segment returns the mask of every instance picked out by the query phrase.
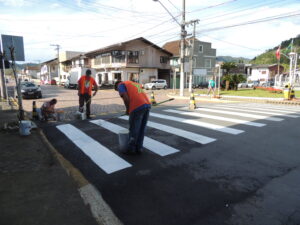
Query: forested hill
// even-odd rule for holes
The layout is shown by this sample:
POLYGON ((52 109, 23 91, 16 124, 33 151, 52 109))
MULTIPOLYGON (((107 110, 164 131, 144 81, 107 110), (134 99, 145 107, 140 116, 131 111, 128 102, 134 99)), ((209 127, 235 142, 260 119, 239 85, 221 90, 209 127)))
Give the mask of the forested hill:
MULTIPOLYGON (((266 51, 266 52, 256 57, 252 60, 251 59, 250 63, 257 64, 273 64, 277 63, 276 52, 278 48, 278 46, 275 46, 274 48, 267 50, 266 51)), ((286 40, 281 42, 281 53, 287 54, 291 51, 286 51, 288 47, 292 40, 293 39, 294 39, 293 44, 293 50, 296 50, 296 52, 300 53, 300 33, 297 37, 286 40)), ((280 62, 282 64, 289 64, 289 59, 283 55, 281 55, 280 62)), ((298 63, 300 61, 299 59, 298 63)))

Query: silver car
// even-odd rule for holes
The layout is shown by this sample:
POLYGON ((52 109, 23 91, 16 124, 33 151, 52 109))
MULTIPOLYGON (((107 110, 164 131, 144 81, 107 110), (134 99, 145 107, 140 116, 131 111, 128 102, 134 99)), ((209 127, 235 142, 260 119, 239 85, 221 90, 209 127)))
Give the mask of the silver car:
POLYGON ((148 83, 144 84, 144 88, 147 90, 152 89, 150 90, 161 89, 167 89, 167 85, 168 87, 166 80, 162 79, 157 79, 159 80, 154 80, 150 83, 148 83))

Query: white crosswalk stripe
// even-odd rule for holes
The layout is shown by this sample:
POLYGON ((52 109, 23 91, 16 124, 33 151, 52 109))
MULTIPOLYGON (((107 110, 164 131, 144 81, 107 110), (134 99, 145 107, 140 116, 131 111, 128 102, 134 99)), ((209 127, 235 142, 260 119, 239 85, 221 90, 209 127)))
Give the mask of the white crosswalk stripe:
POLYGON ((244 104, 238 103, 240 104, 229 104, 227 105, 240 106, 238 105, 249 107, 254 107, 268 109, 283 110, 287 110, 292 113, 292 112, 296 113, 300 113, 300 106, 294 106, 284 105, 286 106, 274 105, 259 104, 253 103, 242 103, 244 104))
POLYGON ((58 125, 56 128, 66 135, 68 139, 69 139, 79 148, 98 166, 104 171, 108 174, 133 166, 112 152, 110 150, 93 139, 77 128, 70 124, 58 125))
MULTIPOLYGON (((208 112, 212 112, 221 114, 234 115, 244 117, 259 119, 269 120, 272 121, 281 121, 284 119, 280 118, 272 117, 260 115, 256 115, 248 113, 234 112, 234 110, 229 111, 227 110, 223 110, 207 108, 204 108, 200 107, 202 108, 197 108, 194 110, 208 112)), ((188 109, 185 107, 181 108, 184 109, 188 109)))
MULTIPOLYGON (((180 136, 198 143, 203 144, 207 144, 212 142, 216 140, 216 139, 208 137, 181 129, 176 128, 171 126, 163 125, 163 124, 150 121, 148 121, 147 124, 148 127, 150 127, 161 130, 165 132, 170 133, 175 135, 180 136)), ((128 120, 129 117, 127 116, 121 116, 120 119, 128 120)))
MULTIPOLYGON (((166 156, 180 151, 177 149, 160 142, 148 137, 145 137, 143 146, 149 150, 161 156, 166 156)), ((91 120, 90 122, 111 131, 112 132, 117 134, 122 130, 125 128, 123 127, 110 122, 100 119, 96 120, 91 120)))
POLYGON ((266 124, 254 122, 243 120, 230 118, 217 116, 200 113, 194 112, 189 112, 177 110, 167 109, 169 110, 163 110, 166 112, 176 113, 178 114, 191 116, 195 117, 199 117, 212 119, 224 121, 232 122, 234 123, 247 125, 252 126, 261 127, 266 125, 266 124))
POLYGON ((189 124, 196 126, 202 127, 222 132, 236 135, 241 133, 245 131, 237 129, 236 129, 214 124, 210 123, 202 122, 200 121, 187 119, 179 117, 170 116, 162 114, 156 113, 152 113, 151 111, 150 116, 168 120, 189 124))
POLYGON ((229 106, 225 105, 227 106, 211 106, 209 107, 215 108, 226 109, 230 109, 228 110, 234 109, 238 111, 244 112, 248 112, 264 114, 269 115, 281 116, 286 117, 297 118, 300 116, 293 115, 289 115, 280 113, 272 112, 267 112, 263 109, 255 109, 255 110, 248 108, 245 109, 245 108, 239 106, 233 107, 234 106, 229 106))
POLYGON ((299 112, 295 112, 290 110, 284 109, 280 109, 268 108, 260 106, 254 105, 242 105, 238 104, 240 105, 235 104, 235 105, 230 104, 226 104, 226 108, 227 106, 230 107, 247 108, 251 109, 254 110, 252 109, 259 110, 265 110, 273 112, 283 113, 298 114, 299 114, 299 112))

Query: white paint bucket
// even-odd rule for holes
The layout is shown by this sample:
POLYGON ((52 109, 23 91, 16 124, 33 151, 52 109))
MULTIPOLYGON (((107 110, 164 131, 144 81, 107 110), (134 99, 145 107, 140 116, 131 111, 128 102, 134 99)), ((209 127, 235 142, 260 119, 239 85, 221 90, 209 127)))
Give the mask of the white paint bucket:
POLYGON ((119 148, 121 152, 123 152, 127 151, 129 138, 129 130, 127 129, 122 129, 124 130, 120 130, 118 134, 119 144, 119 148))
POLYGON ((20 120, 19 127, 19 132, 21 136, 26 136, 30 135, 30 131, 32 127, 31 121, 26 120, 22 120, 21 122, 20 120))

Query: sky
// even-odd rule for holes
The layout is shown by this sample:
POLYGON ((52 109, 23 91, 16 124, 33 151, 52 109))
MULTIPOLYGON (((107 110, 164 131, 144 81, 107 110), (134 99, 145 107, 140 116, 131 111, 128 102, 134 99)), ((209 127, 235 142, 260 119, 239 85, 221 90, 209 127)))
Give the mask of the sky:
MULTIPOLYGON (((22 36, 24 41, 25 57, 26 62, 40 63, 55 58, 57 53, 53 45, 60 45, 60 51, 74 51, 87 52, 110 45, 140 37, 144 37, 158 46, 162 46, 167 42, 180 39, 180 24, 182 20, 183 0, 76 0, 0 0, 0 34, 22 36)), ((269 49, 279 45, 283 41, 295 37, 300 34, 300 0, 199 0, 185 0, 185 21, 200 19, 196 27, 196 36, 199 40, 212 43, 212 48, 217 49, 217 56, 227 56, 253 58, 269 49)), ((188 35, 192 35, 193 27, 190 25, 186 27, 188 35)))

